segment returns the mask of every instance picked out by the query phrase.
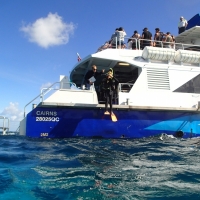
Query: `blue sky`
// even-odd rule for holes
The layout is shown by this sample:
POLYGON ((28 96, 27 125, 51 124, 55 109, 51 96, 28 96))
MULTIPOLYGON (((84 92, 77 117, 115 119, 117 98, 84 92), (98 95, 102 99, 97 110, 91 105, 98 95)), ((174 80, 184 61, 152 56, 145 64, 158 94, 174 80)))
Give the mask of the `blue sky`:
POLYGON ((200 0, 165 0, 161 1, 155 0, 145 0, 141 1, 129 0, 120 1, 118 0, 77 0, 0 0, 0 28, 0 90, 1 94, 0 103, 0 116, 5 116, 11 119, 10 130, 16 130, 23 115, 24 106, 31 100, 40 93, 41 88, 49 85, 59 80, 59 75, 69 75, 69 72, 77 62, 77 57, 76 53, 78 52, 82 58, 96 51, 104 42, 108 40, 116 28, 123 26, 128 36, 131 36, 136 29, 141 35, 143 27, 147 27, 154 34, 156 26, 164 32, 169 31, 176 36, 177 34, 177 26, 180 16, 184 16, 188 20, 200 12, 200 0))

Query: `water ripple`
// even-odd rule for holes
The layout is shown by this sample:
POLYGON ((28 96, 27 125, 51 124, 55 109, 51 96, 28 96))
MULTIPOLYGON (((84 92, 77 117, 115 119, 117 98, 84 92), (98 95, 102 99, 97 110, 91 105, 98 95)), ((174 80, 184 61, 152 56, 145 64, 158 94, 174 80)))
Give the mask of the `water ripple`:
POLYGON ((0 199, 15 199, 17 198, 34 200, 39 199, 44 200, 51 199, 60 200, 64 199, 68 200, 95 199, 115 199, 119 200, 134 199, 150 199, 154 200, 159 199, 200 199, 200 173, 199 169, 200 163, 200 157, 199 153, 200 147, 200 138, 187 140, 172 138, 163 138, 155 137, 137 140, 120 139, 116 140, 76 138, 59 140, 43 139, 32 139, 23 137, 9 136, 0 136, 0 185, 1 189, 0 194, 0 199))

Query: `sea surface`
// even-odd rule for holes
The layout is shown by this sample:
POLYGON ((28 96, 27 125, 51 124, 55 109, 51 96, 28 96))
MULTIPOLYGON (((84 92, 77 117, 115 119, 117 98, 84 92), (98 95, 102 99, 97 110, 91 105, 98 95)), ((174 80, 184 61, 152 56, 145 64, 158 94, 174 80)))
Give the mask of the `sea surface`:
POLYGON ((200 199, 200 138, 192 139, 178 139, 166 136, 131 140, 129 139, 88 139, 84 138, 62 139, 32 139, 24 137, 14 136, 0 136, 0 200, 68 200, 99 200, 103 199, 130 200, 138 199, 145 200, 159 200, 180 199, 178 200, 200 199))

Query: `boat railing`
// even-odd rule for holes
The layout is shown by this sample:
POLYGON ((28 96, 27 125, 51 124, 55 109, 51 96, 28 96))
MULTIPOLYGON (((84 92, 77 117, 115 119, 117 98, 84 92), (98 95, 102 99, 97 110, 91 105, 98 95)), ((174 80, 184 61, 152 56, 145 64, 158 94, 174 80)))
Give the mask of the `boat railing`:
MULTIPOLYGON (((42 88, 40 94, 38 95, 25 105, 24 110, 24 117, 26 117, 26 109, 28 105, 29 105, 37 99, 39 98, 41 103, 42 102, 44 101, 44 96, 50 92, 50 91, 55 90, 57 90, 55 91, 62 89, 63 91, 62 85, 63 87, 63 82, 56 82, 54 83, 47 88, 42 88), (59 84, 59 88, 55 88, 55 84, 56 85, 59 84)), ((70 85, 70 88, 67 89, 71 89, 71 88, 73 85, 76 89, 76 84, 72 82, 65 82, 65 83, 70 85)), ((36 105, 35 103, 33 108, 35 108, 35 104, 36 105)))
POLYGON ((0 116, 0 120, 2 120, 2 123, 0 123, 0 129, 4 130, 3 131, 3 135, 6 135, 6 132, 9 131, 9 122, 10 124, 9 119, 8 117, 0 116))
POLYGON ((132 49, 132 48, 131 46, 130 48, 128 42, 125 42, 126 41, 130 40, 129 42, 133 43, 135 44, 135 48, 132 50, 143 50, 144 46, 143 45, 144 43, 148 43, 150 44, 144 45, 149 46, 163 48, 171 48, 176 50, 180 49, 183 50, 187 50, 200 51, 200 45, 189 44, 172 42, 160 41, 154 40, 140 39, 142 38, 137 39, 137 38, 124 37, 124 42, 124 46, 123 44, 122 46, 120 41, 118 45, 117 37, 110 42, 111 43, 107 42, 98 49, 98 51, 101 51, 109 48, 116 49, 132 49), (128 44, 128 46, 127 47, 126 43, 128 44))
POLYGON ((44 96, 48 93, 53 90, 59 90, 56 88, 49 87, 51 88, 43 88, 41 89, 40 98, 40 102, 43 102, 44 98, 44 96))
POLYGON ((119 83, 118 88, 118 92, 129 92, 133 86, 135 84, 131 83, 119 83))

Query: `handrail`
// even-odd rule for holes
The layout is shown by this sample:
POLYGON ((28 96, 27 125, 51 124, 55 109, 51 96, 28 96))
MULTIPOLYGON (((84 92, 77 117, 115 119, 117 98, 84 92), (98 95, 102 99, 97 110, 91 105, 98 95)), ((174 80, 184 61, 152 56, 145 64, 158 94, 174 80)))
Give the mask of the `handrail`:
MULTIPOLYGON (((42 88, 41 91, 41 97, 40 97, 42 100, 41 102, 43 102, 43 98, 44 96, 45 95, 52 90, 57 90, 59 89, 51 88, 51 86, 48 88, 42 88), (45 91, 47 92, 44 92, 45 91)), ((76 84, 72 82, 64 82, 66 84, 70 84, 76 87, 76 84)), ((61 84, 63 84, 63 82, 59 82, 61 84)), ((58 83, 57 81, 56 83, 58 83)), ((60 89, 61 89, 61 88, 60 87, 60 89)))
MULTIPOLYGON (((152 44, 155 43, 160 43, 159 49, 160 48, 166 48, 167 43, 168 44, 172 45, 172 47, 171 48, 176 50, 180 49, 184 50, 187 46, 191 48, 195 47, 199 47, 200 49, 200 45, 189 44, 183 43, 167 42, 165 41, 151 40, 139 38, 140 39, 136 38, 124 37, 124 41, 129 39, 134 40, 134 42, 136 45, 136 49, 138 50, 142 50, 142 45, 143 41, 148 41, 152 43, 152 44)), ((115 37, 110 43, 109 45, 105 45, 105 46, 100 49, 99 51, 104 50, 110 48, 112 48, 113 43, 115 45, 114 47, 116 50, 118 46, 121 50, 121 42, 119 42, 119 45, 118 45, 117 44, 117 37, 115 37)), ((106 43, 108 44, 108 42, 106 43)))
POLYGON ((120 93, 122 90, 122 86, 125 85, 131 86, 129 85, 133 86, 135 84, 131 83, 119 83, 118 85, 118 89, 120 93))
POLYGON ((49 92, 54 89, 54 90, 58 90, 57 89, 51 88, 43 88, 42 87, 41 91, 40 95, 41 93, 40 99, 41 97, 41 102, 43 102, 43 99, 44 95, 45 95, 49 92), (44 92, 45 90, 46 92, 47 93, 44 92))
POLYGON ((9 132, 9 122, 10 124, 9 119, 8 117, 0 116, 0 119, 3 119, 3 125, 4 126, 0 127, 3 131, 3 134, 5 134, 6 128, 9 132), (7 118, 8 122, 7 127, 5 125, 5 121, 7 118))
MULTIPOLYGON (((28 103, 25 105, 24 110, 24 117, 26 117, 26 107, 35 100, 39 97, 42 99, 42 103, 43 101, 43 99, 44 95, 45 95, 54 88, 51 88, 56 84, 58 84, 56 83, 62 84, 62 82, 55 82, 47 88, 45 88, 41 89, 41 93, 38 95, 28 103), (46 93, 43 93, 43 90, 47 90, 46 93)), ((76 88, 76 84, 72 82, 64 82, 72 85, 74 85, 76 88)), ((58 90, 60 89, 56 89, 54 90, 58 90)))
MULTIPOLYGON (((35 98, 25 105, 24 110, 24 117, 26 117, 26 110, 25 110, 27 106, 39 97, 41 97, 41 92, 40 94, 35 97, 35 98)), ((52 84, 49 88, 50 88, 56 84, 61 82, 56 82, 52 84)), ((47 89, 48 89, 48 88, 47 87, 47 89)))
MULTIPOLYGON (((168 44, 170 44, 174 46, 174 50, 176 45, 182 46, 183 51, 184 50, 184 46, 188 46, 190 47, 195 46, 195 47, 199 45, 186 44, 182 43, 169 42, 163 41, 153 40, 138 38, 140 39, 134 38, 127 38, 127 37, 124 39, 128 39, 135 40, 136 46, 136 50, 137 48, 137 44, 138 46, 138 50, 142 50, 141 43, 145 42, 143 41, 148 42, 152 43, 150 44, 156 43, 160 43, 159 49, 160 48, 166 48, 164 47, 168 44)), ((151 46, 153 46, 152 44, 151 46)))

